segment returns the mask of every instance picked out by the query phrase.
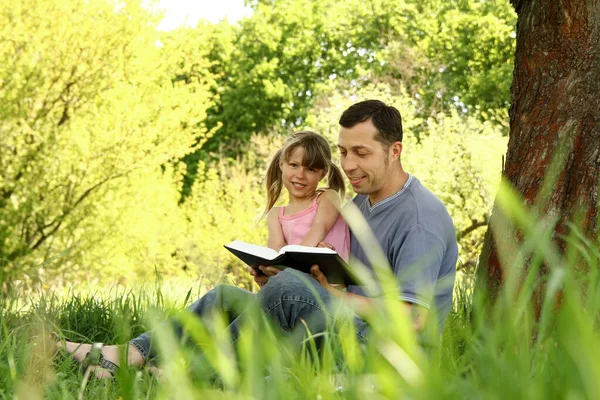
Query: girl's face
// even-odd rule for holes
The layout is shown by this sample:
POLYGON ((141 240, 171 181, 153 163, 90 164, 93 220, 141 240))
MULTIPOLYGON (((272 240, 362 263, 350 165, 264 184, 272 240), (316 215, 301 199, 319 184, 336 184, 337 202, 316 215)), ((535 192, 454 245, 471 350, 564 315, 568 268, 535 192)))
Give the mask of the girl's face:
POLYGON ((304 166, 302 164, 304 156, 304 149, 301 147, 297 147, 290 153, 288 161, 283 160, 279 163, 282 171, 282 180, 284 185, 289 193, 289 202, 299 201, 307 199, 312 199, 319 183, 325 177, 325 171, 322 169, 317 169, 304 166))

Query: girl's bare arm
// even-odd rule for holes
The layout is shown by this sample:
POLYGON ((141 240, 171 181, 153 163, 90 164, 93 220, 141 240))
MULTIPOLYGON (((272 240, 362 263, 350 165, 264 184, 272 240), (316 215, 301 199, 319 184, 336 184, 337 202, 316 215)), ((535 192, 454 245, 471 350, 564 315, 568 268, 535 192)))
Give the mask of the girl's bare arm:
POLYGON ((312 227, 302 241, 301 245, 316 247, 319 243, 323 241, 328 233, 334 226, 340 214, 341 201, 338 193, 332 190, 327 190, 320 195, 319 200, 319 205, 312 227))
POLYGON ((269 212, 267 217, 268 231, 268 237, 267 246, 277 251, 278 251, 286 244, 280 222, 279 221, 279 207, 273 207, 269 212))

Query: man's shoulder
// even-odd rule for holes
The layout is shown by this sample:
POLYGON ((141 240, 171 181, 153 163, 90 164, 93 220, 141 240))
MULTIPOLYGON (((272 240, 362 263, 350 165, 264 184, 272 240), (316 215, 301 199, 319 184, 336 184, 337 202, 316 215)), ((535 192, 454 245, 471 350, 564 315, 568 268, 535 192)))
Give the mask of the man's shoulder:
POLYGON ((414 200, 416 223, 422 226, 429 230, 436 231, 440 229, 444 231, 454 231, 454 224, 448 211, 442 200, 415 178, 414 183, 411 189, 411 194, 414 200))
POLYGON ((411 184, 408 190, 414 200, 416 206, 422 206, 442 209, 446 212, 446 208, 440 198, 424 185, 416 178, 411 179, 411 184))

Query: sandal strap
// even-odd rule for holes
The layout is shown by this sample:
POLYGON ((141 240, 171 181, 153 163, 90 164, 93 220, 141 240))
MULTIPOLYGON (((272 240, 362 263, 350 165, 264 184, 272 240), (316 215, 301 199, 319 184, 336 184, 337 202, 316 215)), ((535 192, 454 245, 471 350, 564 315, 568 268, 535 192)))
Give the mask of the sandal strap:
POLYGON ((87 353, 82 363, 85 370, 91 366, 99 366, 104 369, 108 371, 113 377, 118 373, 119 369, 118 365, 111 361, 105 358, 103 354, 104 343, 94 343, 91 350, 87 353), (98 352, 94 355, 93 352, 98 352), (96 360, 92 360, 93 357, 96 360))
POLYGON ((110 373, 114 376, 119 373, 119 366, 117 365, 113 362, 107 359, 101 354, 99 362, 99 365, 110 373))

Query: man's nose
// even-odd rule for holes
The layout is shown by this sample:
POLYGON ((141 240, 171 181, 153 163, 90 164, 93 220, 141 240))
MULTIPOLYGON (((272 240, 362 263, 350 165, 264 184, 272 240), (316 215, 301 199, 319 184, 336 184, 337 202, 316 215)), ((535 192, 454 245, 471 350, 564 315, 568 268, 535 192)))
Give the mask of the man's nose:
POLYGON ((353 157, 346 155, 348 156, 343 157, 341 161, 341 165, 343 170, 347 172, 354 171, 357 167, 357 165, 353 157))

